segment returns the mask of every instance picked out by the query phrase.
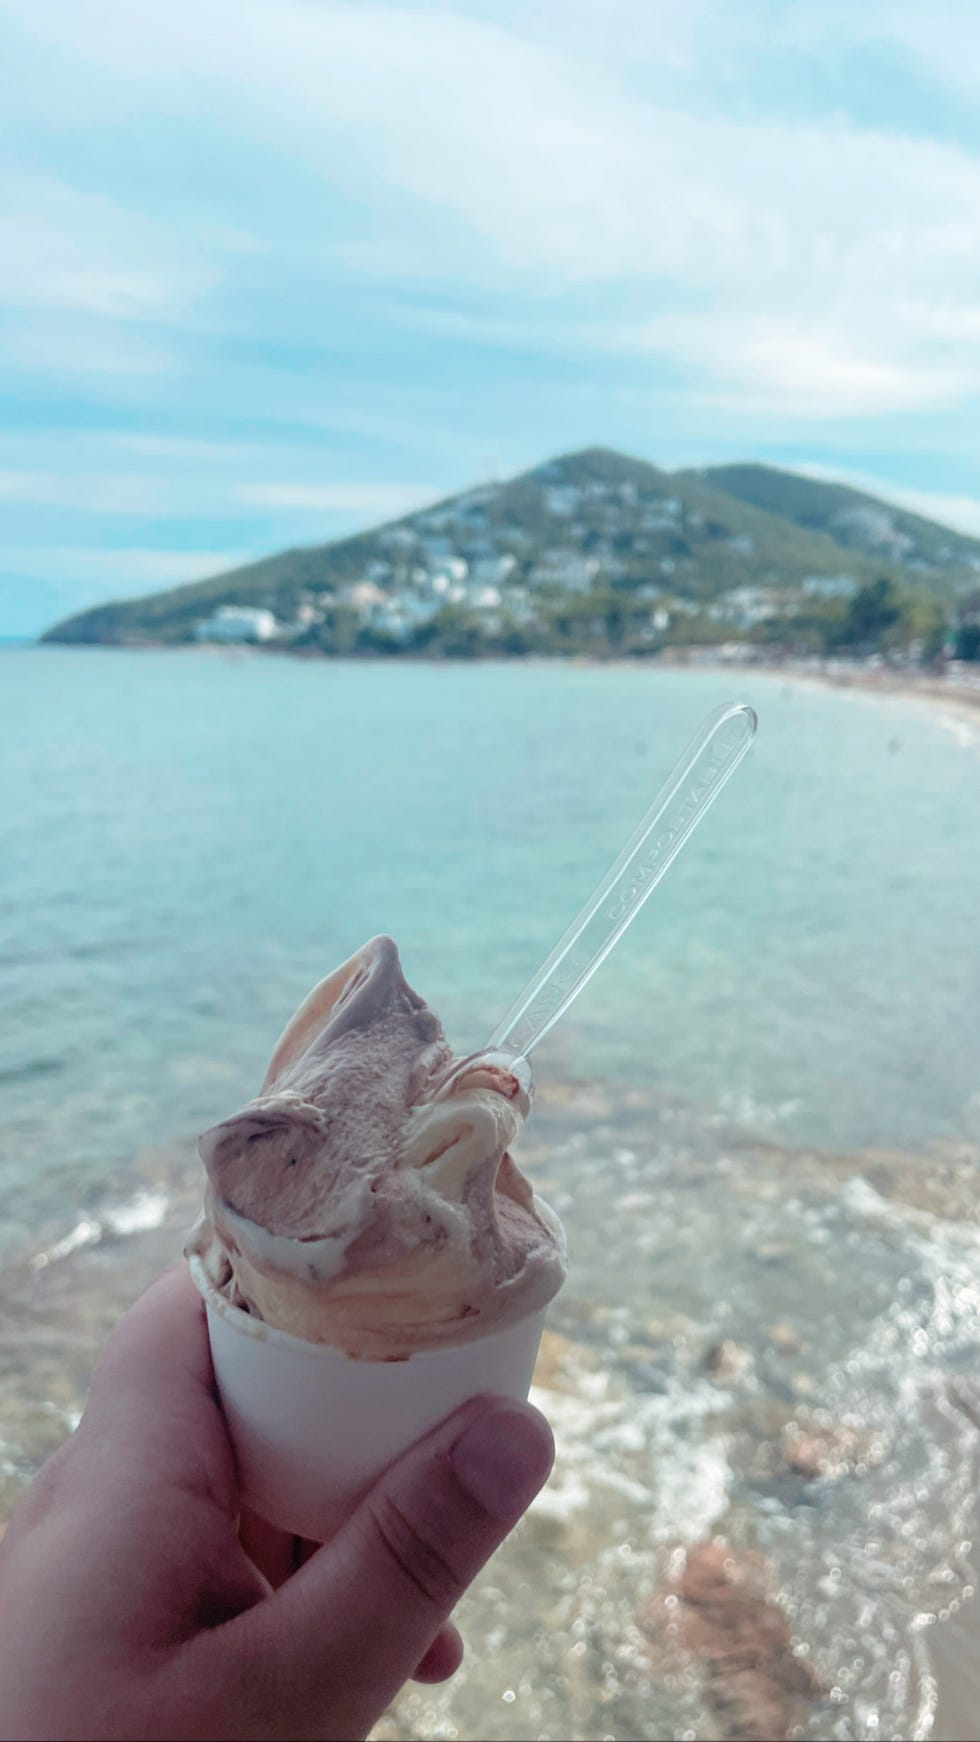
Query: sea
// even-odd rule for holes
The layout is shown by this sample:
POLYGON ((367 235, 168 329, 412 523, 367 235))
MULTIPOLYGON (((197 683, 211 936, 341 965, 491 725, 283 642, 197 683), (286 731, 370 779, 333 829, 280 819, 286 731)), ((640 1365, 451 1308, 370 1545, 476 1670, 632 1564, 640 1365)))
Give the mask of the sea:
POLYGON ((964 1700, 959 1627, 977 1626, 974 1500, 980 1473, 980 947, 980 723, 939 703, 825 687, 748 671, 541 663, 334 662, 235 652, 0 647, 0 1505, 8 1511, 42 1457, 76 1423, 98 1343, 116 1314, 179 1247, 201 1189, 193 1136, 257 1092, 274 1039, 311 985, 378 931, 396 937, 407 978, 438 1012, 457 1051, 481 1046, 616 855, 704 716, 724 701, 748 701, 760 716, 756 746, 586 992, 534 1055, 537 1099, 518 1157, 569 1229, 571 1275, 552 1312, 534 1396, 555 1426, 560 1456, 553 1482, 462 1607, 466 1664, 445 1689, 409 1689, 377 1728, 378 1739, 951 1736, 964 1700))

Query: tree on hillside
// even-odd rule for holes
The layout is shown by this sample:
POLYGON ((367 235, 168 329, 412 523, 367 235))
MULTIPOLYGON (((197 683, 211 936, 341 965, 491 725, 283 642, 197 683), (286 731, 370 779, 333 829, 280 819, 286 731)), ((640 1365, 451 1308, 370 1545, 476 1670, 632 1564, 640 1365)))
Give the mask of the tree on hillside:
POLYGON ((841 640, 844 645, 874 647, 880 646, 888 634, 901 622, 903 615, 903 602, 895 582, 889 576, 879 576, 874 581, 861 587, 849 603, 841 631, 841 640))
POLYGON ((980 589, 962 601, 957 613, 954 640, 954 657, 961 660, 974 662, 980 660, 980 589))

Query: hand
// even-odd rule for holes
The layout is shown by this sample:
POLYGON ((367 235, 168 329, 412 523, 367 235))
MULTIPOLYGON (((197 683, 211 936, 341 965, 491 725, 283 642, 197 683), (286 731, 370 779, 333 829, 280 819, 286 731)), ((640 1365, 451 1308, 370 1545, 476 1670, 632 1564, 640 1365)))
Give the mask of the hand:
POLYGON ((253 1525, 249 1554, 243 1544, 232 1452, 214 1392, 203 1308, 183 1266, 158 1281, 120 1323, 108 1343, 76 1435, 45 1465, 11 1522, 0 1549, 0 1736, 18 1739, 142 1739, 363 1738, 409 1675, 441 1680, 458 1666, 462 1648, 447 1620, 459 1598, 544 1483, 554 1456, 550 1432, 538 1411, 503 1399, 479 1398, 465 1405, 388 1470, 335 1539, 295 1566, 292 1541, 253 1525))

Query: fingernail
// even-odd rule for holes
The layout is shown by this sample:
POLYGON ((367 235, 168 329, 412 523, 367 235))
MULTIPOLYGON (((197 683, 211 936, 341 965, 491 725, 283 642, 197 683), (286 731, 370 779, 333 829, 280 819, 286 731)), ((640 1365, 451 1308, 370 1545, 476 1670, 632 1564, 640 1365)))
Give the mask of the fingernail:
POLYGON ((459 1481, 483 1509, 497 1520, 517 1520, 546 1480, 553 1462, 554 1446, 550 1428, 538 1411, 514 1403, 488 1410, 467 1426, 450 1451, 450 1458, 459 1481))

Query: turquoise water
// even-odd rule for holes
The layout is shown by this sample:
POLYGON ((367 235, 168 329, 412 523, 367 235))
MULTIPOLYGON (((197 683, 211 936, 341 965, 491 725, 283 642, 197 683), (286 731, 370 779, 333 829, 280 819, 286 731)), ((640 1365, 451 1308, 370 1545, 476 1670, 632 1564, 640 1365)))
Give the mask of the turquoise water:
POLYGON ((2 901, 0 905, 0 1222, 7 1242, 123 1183, 134 1150, 200 1129, 257 1088, 274 1037, 310 984, 377 930, 398 938, 406 971, 462 1048, 479 1045, 607 865, 704 713, 738 696, 755 704, 762 722, 754 752, 574 1014, 537 1053, 537 1077, 628 1082, 798 1143, 908 1145, 975 1130, 980 1114, 980 977, 975 927, 980 835, 980 731, 914 704, 800 687, 752 676, 559 666, 299 663, 275 658, 23 648, 0 650, 2 901))
POLYGON ((557 1472, 529 1519, 461 1607, 467 1662, 448 1688, 404 1693, 386 1736, 649 1736, 928 1737, 936 1701, 935 1637, 952 1637, 946 1657, 973 1652, 955 1631, 980 1580, 972 1551, 980 1470, 980 1255, 977 872, 980 855, 980 725, 923 704, 821 690, 760 677, 615 668, 301 664, 277 658, 45 649, 0 650, 0 1250, 1 1515, 81 1409, 91 1357, 109 1322, 179 1247, 199 1191, 184 1140, 255 1093, 276 1035, 312 982, 379 929, 398 937, 407 973, 463 1049, 484 1039, 611 860, 705 713, 740 696, 760 713, 758 745, 575 1011, 534 1055, 541 1096, 519 1154, 569 1230, 570 1279, 550 1311, 557 1377, 538 1394, 559 1438, 557 1472), (783 1622, 753 1670, 670 1644, 677 1569, 720 1538, 776 1599, 783 1622), (792 1654, 805 1652, 815 1679, 795 1704, 777 1690, 792 1654))

